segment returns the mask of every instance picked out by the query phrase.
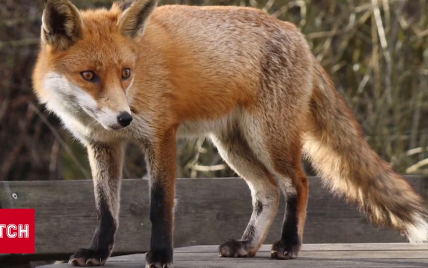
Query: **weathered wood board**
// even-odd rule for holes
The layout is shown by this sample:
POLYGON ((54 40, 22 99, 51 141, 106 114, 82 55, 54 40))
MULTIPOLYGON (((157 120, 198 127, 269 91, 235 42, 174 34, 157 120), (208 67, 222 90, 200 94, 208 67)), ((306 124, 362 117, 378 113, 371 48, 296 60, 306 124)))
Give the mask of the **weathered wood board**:
MULTIPOLYGON (((290 260, 276 260, 270 259, 270 245, 263 245, 256 258, 219 258, 217 255, 217 246, 197 246, 175 249, 174 262, 174 268, 282 268, 286 267, 301 268, 306 268, 310 267, 317 268, 333 268, 337 267, 346 268, 374 268, 378 267, 397 268, 428 267, 428 244, 392 244, 386 243, 384 244, 307 244, 303 245, 302 250, 298 259, 290 260)), ((134 255, 123 256, 110 258, 105 267, 144 268, 145 254, 132 254, 134 255)), ((69 264, 60 264, 56 265, 40 266, 37 268, 68 268, 69 264)))
MULTIPOLYGON (((36 254, 72 254, 76 249, 87 246, 90 242, 96 223, 96 219, 92 181, 43 181, 21 182, 0 182, 0 208, 36 208, 36 254)), ((175 247, 184 246, 218 244, 230 238, 240 238, 252 212, 250 192, 244 181, 238 178, 217 179, 177 179, 178 208, 176 212, 175 247)), ((351 243, 374 242, 404 242, 405 238, 393 231, 375 228, 368 224, 365 218, 359 214, 354 206, 349 206, 343 201, 334 197, 323 188, 319 179, 314 177, 310 181, 310 196, 307 221, 304 239, 305 243, 351 243)), ((148 250, 150 234, 148 182, 140 179, 123 180, 120 223, 115 249, 116 254, 144 252, 148 250)), ((278 214, 265 243, 271 243, 279 237, 284 213, 284 205, 282 200, 278 214)), ((417 191, 426 193, 426 184, 423 178, 414 176, 408 179, 417 191)))

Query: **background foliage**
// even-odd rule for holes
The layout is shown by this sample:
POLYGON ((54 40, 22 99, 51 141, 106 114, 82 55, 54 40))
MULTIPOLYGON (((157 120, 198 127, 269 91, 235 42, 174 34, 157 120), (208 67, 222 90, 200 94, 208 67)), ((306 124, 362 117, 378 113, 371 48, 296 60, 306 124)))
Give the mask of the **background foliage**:
MULTIPOLYGON (((159 4, 230 5, 251 6, 263 9, 279 19, 293 22, 305 33, 314 53, 335 81, 337 88, 347 100, 355 112, 366 133, 369 142, 381 156, 391 162, 397 171, 405 173, 428 173, 428 88, 428 28, 428 2, 424 0, 306 0, 163 0, 159 4)), ((0 0, 0 180, 45 180, 90 178, 85 149, 67 133, 61 129, 59 121, 39 106, 31 89, 31 74, 38 48, 40 29, 40 20, 43 4, 43 0, 0 0)), ((235 175, 225 165, 210 144, 201 139, 192 141, 179 141, 178 148, 177 175, 181 177, 206 177, 235 175)), ((124 173, 125 177, 140 177, 145 174, 144 159, 137 146, 129 146, 124 173)), ((111 5, 111 0, 71 0, 80 8, 91 8, 111 5)))

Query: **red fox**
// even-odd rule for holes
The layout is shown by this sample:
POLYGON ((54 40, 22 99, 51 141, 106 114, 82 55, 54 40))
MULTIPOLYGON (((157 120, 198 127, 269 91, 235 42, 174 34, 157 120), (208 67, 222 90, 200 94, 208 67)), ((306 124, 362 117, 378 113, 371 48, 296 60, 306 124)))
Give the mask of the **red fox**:
POLYGON ((182 137, 205 136, 210 138, 225 161, 248 183, 253 199, 253 213, 241 239, 229 241, 219 246, 219 255, 223 257, 253 257, 261 245, 277 212, 280 192, 286 197, 286 213, 281 236, 272 246, 271 257, 278 259, 296 258, 302 245, 308 195, 308 180, 301 166, 302 155, 308 157, 328 187, 359 205, 373 223, 388 226, 406 234, 411 242, 427 241, 428 226, 424 201, 412 190, 411 186, 369 147, 352 112, 312 53, 305 38, 294 25, 276 19, 257 9, 236 7, 157 6, 156 0, 138 0, 113 3, 111 9, 80 11, 69 0, 46 0, 42 18, 41 47, 33 75, 34 89, 40 101, 60 118, 67 129, 87 147, 94 183, 98 224, 89 249, 79 249, 71 258, 69 264, 79 266, 104 265, 113 250, 115 233, 118 227, 119 197, 125 143, 131 141, 139 143, 144 151, 150 179, 150 219, 152 223, 150 250, 146 255, 146 267, 173 267, 173 228, 174 216, 176 139, 182 137))

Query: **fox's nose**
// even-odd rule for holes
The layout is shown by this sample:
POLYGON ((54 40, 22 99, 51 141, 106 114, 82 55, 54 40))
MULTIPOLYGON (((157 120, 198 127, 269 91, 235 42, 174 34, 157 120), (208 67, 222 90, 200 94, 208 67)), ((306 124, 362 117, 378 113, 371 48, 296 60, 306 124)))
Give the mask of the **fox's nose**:
POLYGON ((123 127, 125 127, 129 125, 133 119, 131 115, 127 112, 121 112, 118 117, 118 123, 123 127))

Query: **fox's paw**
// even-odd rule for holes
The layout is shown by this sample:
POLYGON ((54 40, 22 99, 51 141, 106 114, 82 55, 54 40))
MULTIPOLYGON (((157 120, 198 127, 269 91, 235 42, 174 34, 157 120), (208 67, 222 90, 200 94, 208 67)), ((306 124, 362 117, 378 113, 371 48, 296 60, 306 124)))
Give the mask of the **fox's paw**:
POLYGON ((250 251, 249 248, 249 241, 230 240, 226 242, 219 246, 219 257, 252 257, 254 256, 256 252, 254 251, 250 251))
POLYGON ((104 265, 110 253, 108 250, 102 251, 98 251, 90 249, 79 249, 76 253, 71 256, 69 261, 68 263, 72 266, 100 266, 104 265))
POLYGON ((173 268, 172 255, 173 257, 172 250, 173 249, 155 249, 157 250, 152 250, 147 253, 146 254, 146 268, 173 268))
POLYGON ((301 243, 299 242, 291 243, 287 243, 287 241, 283 240, 279 240, 272 245, 271 254, 271 258, 278 259, 293 259, 297 258, 299 252, 301 247, 301 243))

